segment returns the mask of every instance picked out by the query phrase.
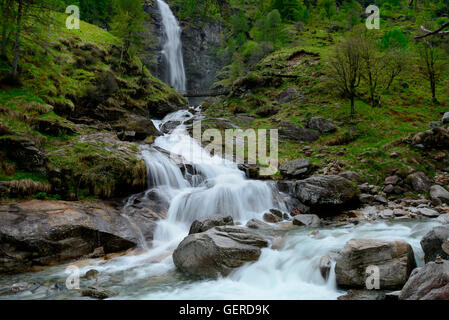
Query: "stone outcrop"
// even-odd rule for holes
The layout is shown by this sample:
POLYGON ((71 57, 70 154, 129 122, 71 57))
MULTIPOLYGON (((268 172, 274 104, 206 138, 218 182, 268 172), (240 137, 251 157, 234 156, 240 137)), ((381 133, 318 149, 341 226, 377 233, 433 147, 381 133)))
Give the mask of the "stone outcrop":
POLYGON ((304 122, 305 127, 311 129, 317 130, 322 133, 331 133, 336 131, 336 127, 335 126, 332 122, 321 117, 313 117, 309 119, 306 119, 304 122))
POLYGON ((191 234, 200 233, 204 232, 212 228, 217 226, 234 225, 234 222, 232 216, 223 216, 217 215, 215 216, 209 217, 201 221, 197 220, 195 220, 192 224, 190 228, 189 235, 191 234))
POLYGON ((349 209, 358 206, 359 202, 359 191, 356 185, 343 177, 332 175, 323 176, 317 175, 304 180, 297 181, 294 187, 294 194, 300 202, 311 208, 311 211, 319 215, 336 215, 340 210, 349 209))
POLYGON ((435 185, 430 188, 430 197, 432 201, 435 205, 440 205, 444 203, 449 205, 449 191, 448 191, 444 188, 443 187, 438 185, 435 185))
POLYGON ((443 243, 449 242, 449 228, 448 224, 443 226, 438 226, 434 228, 425 235, 422 239, 420 243, 425 255, 424 259, 426 263, 433 261, 439 256, 444 259, 449 259, 449 254, 445 253, 442 247, 443 243))
MULTIPOLYGON (((0 206, 0 273, 12 273, 28 271, 37 266, 49 266, 88 256, 101 246, 105 254, 121 251, 137 246, 138 240, 137 234, 130 223, 113 204, 99 201, 73 202, 33 200, 25 202, 6 204, 0 206)), ((165 216, 163 212, 147 203, 143 209, 136 208, 128 213, 129 219, 142 228, 146 239, 151 241, 157 220, 165 216)))
POLYGON ((319 227, 321 223, 320 219, 317 215, 311 214, 300 214, 293 217, 293 224, 299 226, 315 227, 319 227))
POLYGON ((318 131, 312 130, 297 126, 296 124, 286 121, 282 121, 278 129, 279 131, 279 136, 285 138, 289 139, 294 140, 301 143, 304 142, 311 142, 315 141, 320 137, 320 133, 318 131))
POLYGON ((444 260, 438 263, 432 261, 421 268, 416 268, 411 274, 409 279, 402 289, 398 299, 403 300, 449 300, 449 261, 444 260))
POLYGON ((297 159, 290 161, 286 162, 281 165, 280 165, 279 169, 282 175, 287 178, 300 179, 307 177, 312 172, 314 167, 310 161, 306 159, 297 159))
POLYGON ((365 272, 369 266, 377 266, 379 270, 380 289, 400 289, 406 282, 411 272, 416 266, 412 247, 408 243, 401 241, 390 241, 371 239, 350 239, 346 244, 336 261, 335 269, 337 285, 348 288, 366 288, 366 278, 370 275, 365 272))
POLYGON ((177 268, 181 271, 195 276, 206 277, 217 277, 220 275, 226 276, 233 270, 247 263, 258 259, 261 253, 261 248, 268 247, 268 242, 260 236, 243 227, 231 226, 225 226, 221 227, 216 227, 202 233, 191 234, 184 239, 173 253, 173 260, 177 268))

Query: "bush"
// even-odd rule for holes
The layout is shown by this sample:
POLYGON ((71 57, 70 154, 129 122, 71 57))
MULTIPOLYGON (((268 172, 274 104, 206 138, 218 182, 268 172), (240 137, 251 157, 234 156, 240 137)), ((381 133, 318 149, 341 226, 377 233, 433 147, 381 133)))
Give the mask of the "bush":
POLYGON ((406 49, 408 46, 408 42, 407 38, 400 30, 394 29, 385 34, 382 38, 381 42, 380 43, 380 48, 383 50, 390 49, 388 48, 395 49, 406 49))

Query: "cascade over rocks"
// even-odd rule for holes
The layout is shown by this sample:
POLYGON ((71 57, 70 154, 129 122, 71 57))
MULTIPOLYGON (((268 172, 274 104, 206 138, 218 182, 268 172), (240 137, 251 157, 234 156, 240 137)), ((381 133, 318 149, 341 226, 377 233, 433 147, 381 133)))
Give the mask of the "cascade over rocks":
POLYGON ((424 267, 414 269, 407 282, 402 289, 398 299, 403 300, 449 300, 449 261, 443 259, 440 263, 432 262, 427 263, 424 267))
POLYGON ((201 233, 191 234, 184 239, 173 253, 173 260, 177 268, 181 271, 195 276, 216 277, 220 275, 226 276, 234 269, 244 265, 245 263, 258 260, 261 253, 260 249, 268 246, 268 242, 259 235, 251 232, 247 228, 234 226, 222 226, 213 228, 201 233))
POLYGON ((335 269, 337 284, 342 287, 359 288, 365 288, 367 275, 366 268, 370 266, 378 266, 380 273, 380 289, 400 289, 406 282, 411 272, 416 266, 413 250, 409 244, 403 241, 389 241, 373 239, 351 239, 346 244, 336 261, 335 269))
POLYGON ((316 175, 304 180, 297 181, 295 184, 293 193, 299 201, 309 207, 313 213, 320 215, 334 215, 344 209, 350 209, 359 206, 359 191, 356 185, 343 177, 332 175, 323 176, 319 175, 316 175))

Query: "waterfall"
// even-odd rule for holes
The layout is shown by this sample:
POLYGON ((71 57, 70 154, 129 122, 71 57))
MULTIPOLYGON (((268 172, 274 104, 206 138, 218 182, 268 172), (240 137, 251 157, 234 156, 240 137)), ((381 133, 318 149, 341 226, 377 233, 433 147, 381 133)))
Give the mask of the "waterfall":
POLYGON ((182 92, 186 90, 186 78, 182 53, 181 30, 179 24, 169 6, 162 0, 157 1, 162 18, 162 22, 164 29, 164 41, 162 54, 167 64, 167 70, 166 72, 167 82, 177 90, 182 92))

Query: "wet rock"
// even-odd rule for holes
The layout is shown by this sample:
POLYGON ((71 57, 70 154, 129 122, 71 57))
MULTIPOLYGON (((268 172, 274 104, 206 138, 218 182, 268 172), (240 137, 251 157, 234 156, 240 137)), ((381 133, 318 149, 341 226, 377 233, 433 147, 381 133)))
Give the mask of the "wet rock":
POLYGON ((340 300, 385 300, 386 296, 385 291, 371 290, 357 290, 351 289, 344 295, 338 297, 337 299, 340 300))
POLYGON ((282 217, 278 217, 278 216, 271 213, 265 213, 263 216, 264 221, 271 223, 277 223, 282 221, 282 217))
MULTIPOLYGON (((138 242, 136 234, 127 219, 122 215, 121 208, 117 209, 109 203, 98 201, 70 202, 60 201, 56 202, 32 200, 24 202, 0 205, 0 273, 14 273, 28 271, 34 266, 48 266, 62 263, 89 255, 97 249, 99 245, 103 247, 106 254, 116 252, 123 251, 136 246, 138 242)), ((128 213, 132 221, 141 226, 145 237, 151 241, 158 220, 164 216, 147 209, 136 210, 128 213)))
POLYGON ((252 219, 248 221, 246 225, 248 228, 255 229, 267 229, 272 228, 268 224, 260 220, 256 219, 252 219))
POLYGON ((11 286, 10 291, 13 293, 17 293, 25 291, 29 291, 33 292, 38 289, 42 285, 38 282, 19 282, 21 283, 16 283, 11 286))
POLYGON ((322 256, 319 262, 319 267, 320 273, 324 280, 328 280, 332 265, 331 260, 329 256, 322 256))
POLYGON ((447 214, 443 214, 439 216, 436 220, 437 221, 443 224, 449 224, 449 213, 447 214))
POLYGON ((181 242, 173 254, 173 260, 177 268, 181 271, 195 276, 218 277, 220 274, 224 276, 228 275, 231 271, 249 262, 258 260, 261 253, 260 249, 268 246, 268 242, 259 235, 252 233, 247 229, 242 227, 227 226, 211 228, 206 232, 189 235, 181 242))
POLYGON ((424 259, 426 263, 433 261, 439 256, 445 259, 449 259, 449 255, 444 252, 442 246, 445 242, 449 241, 449 226, 438 226, 434 228, 425 235, 422 239, 420 243, 425 255, 424 259))
POLYGON ((313 117, 305 120, 304 124, 306 128, 317 130, 322 133, 331 133, 336 131, 336 128, 334 124, 330 121, 320 117, 313 117))
POLYGON ((351 239, 346 244, 339 257, 337 257, 335 269, 336 274, 337 284, 343 287, 358 288, 362 288, 366 287, 366 279, 368 275, 366 271, 369 266, 378 266, 380 274, 380 289, 400 289, 406 282, 411 272, 416 266, 412 247, 407 243, 403 241, 389 241, 373 239, 351 239))
POLYGON ((294 188, 294 193, 297 199, 302 203, 310 207, 312 213, 334 215, 340 211, 346 209, 352 209, 358 206, 360 202, 359 197, 359 191, 356 185, 342 177, 333 175, 321 176, 316 175, 304 180, 297 181, 294 188))
POLYGON ((399 298, 401 291, 398 290, 398 291, 389 292, 385 294, 385 300, 390 301, 398 301, 399 299, 399 298))
POLYGON ((279 167, 279 169, 282 175, 287 178, 300 179, 304 178, 310 175, 310 174, 313 170, 313 166, 311 162, 309 160, 305 159, 295 159, 295 160, 284 163, 279 167))
POLYGON ((435 185, 430 188, 430 197, 432 201, 435 205, 440 205, 443 203, 449 204, 449 191, 448 191, 444 188, 443 187, 438 185, 435 185))
POLYGON ((246 177, 250 179, 259 179, 261 178, 259 174, 260 172, 260 166, 255 164, 238 164, 238 169, 244 172, 245 172, 246 177))
POLYGON ((283 121, 278 128, 280 137, 284 137, 285 138, 294 140, 298 142, 311 142, 315 141, 319 138, 320 134, 318 131, 303 128, 298 126, 293 122, 283 121))
POLYGON ((89 270, 85 273, 84 278, 89 279, 94 279, 98 278, 99 273, 100 272, 94 269, 91 269, 89 270))
POLYGON ((412 174, 407 177, 407 180, 411 186, 414 191, 423 193, 428 192, 429 192, 432 185, 432 181, 422 172, 418 172, 412 174))
POLYGON ((192 224, 190 228, 189 235, 192 234, 204 232, 212 228, 217 226, 234 225, 234 222, 232 216, 225 216, 218 215, 210 217, 209 217, 201 221, 197 220, 195 220, 192 224))
POLYGON ((293 224, 299 226, 315 227, 319 227, 321 223, 320 219, 317 215, 311 214, 302 214, 294 216, 293 220, 293 224))
POLYGON ((418 213, 422 215, 430 218, 437 217, 440 215, 437 211, 426 207, 422 207, 417 209, 418 213))
POLYGON ((449 300, 449 261, 443 259, 442 263, 429 262, 424 267, 415 269, 401 291, 399 298, 401 300, 449 300))
POLYGON ((394 217, 394 213, 393 210, 389 209, 384 209, 386 210, 382 210, 379 215, 380 215, 381 218, 386 219, 390 219, 394 217))
POLYGON ((270 213, 271 213, 280 218, 283 218, 283 214, 280 210, 274 209, 270 209, 270 213))
POLYGON ((81 292, 82 296, 89 297, 91 297, 95 299, 99 299, 101 300, 113 297, 118 295, 118 292, 106 288, 95 286, 88 286, 90 287, 83 288, 81 292))
POLYGON ((168 121, 162 125, 160 129, 161 132, 165 133, 169 133, 178 127, 181 123, 180 121, 168 121))

